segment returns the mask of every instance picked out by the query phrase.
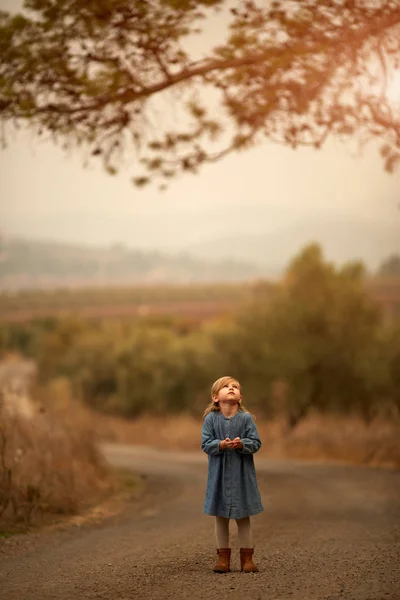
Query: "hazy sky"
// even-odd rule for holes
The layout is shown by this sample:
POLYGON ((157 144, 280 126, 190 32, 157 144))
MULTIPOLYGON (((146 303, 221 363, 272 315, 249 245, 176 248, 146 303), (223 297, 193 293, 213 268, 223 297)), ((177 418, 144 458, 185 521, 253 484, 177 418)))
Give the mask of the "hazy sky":
MULTIPOLYGON (((68 156, 52 144, 40 142, 31 135, 18 134, 0 155, 1 196, 0 207, 0 229, 6 234, 56 239, 91 244, 107 244, 121 242, 133 247, 190 249, 200 243, 225 238, 240 241, 240 234, 282 234, 282 254, 290 232, 299 225, 318 230, 318 222, 332 222, 332 228, 341 222, 375 224, 387 229, 390 245, 400 248, 400 171, 393 175, 385 173, 376 147, 369 147, 361 156, 351 147, 332 141, 321 151, 302 149, 294 151, 271 143, 266 143, 245 153, 234 155, 217 164, 205 167, 198 176, 183 176, 172 182, 168 191, 160 193, 156 188, 138 190, 132 186, 128 170, 114 177, 105 174, 97 163, 86 169, 79 154, 68 156)), ((17 4, 15 0, 0 0, 0 9, 6 9, 17 4)), ((207 34, 213 37, 218 32, 210 30, 207 34)))

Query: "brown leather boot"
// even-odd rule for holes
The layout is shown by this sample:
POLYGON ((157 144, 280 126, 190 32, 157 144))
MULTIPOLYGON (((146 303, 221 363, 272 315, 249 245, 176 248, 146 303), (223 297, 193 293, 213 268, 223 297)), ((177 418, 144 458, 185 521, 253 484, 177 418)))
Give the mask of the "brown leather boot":
POLYGON ((253 548, 240 548, 240 555, 241 571, 248 573, 255 573, 259 571, 258 567, 254 563, 252 557, 254 550, 253 548))
POLYGON ((230 572, 230 566, 231 548, 217 548, 218 559, 213 569, 214 572, 219 573, 225 573, 230 572))

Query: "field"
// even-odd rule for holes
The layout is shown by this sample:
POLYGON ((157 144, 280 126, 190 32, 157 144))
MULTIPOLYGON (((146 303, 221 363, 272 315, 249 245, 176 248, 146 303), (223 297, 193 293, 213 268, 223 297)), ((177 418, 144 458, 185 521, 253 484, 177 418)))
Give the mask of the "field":
POLYGON ((207 318, 234 308, 251 295, 254 285, 245 283, 241 284, 206 284, 144 286, 117 288, 58 289, 51 291, 34 290, 11 293, 9 292, 0 294, 0 320, 11 322, 24 321, 37 318, 58 317, 73 314, 77 316, 98 318, 105 317, 168 315, 193 316, 201 318, 207 318))
MULTIPOLYGON (((148 316, 159 315, 181 316, 201 320, 234 310, 244 301, 261 289, 266 299, 277 284, 266 282, 244 282, 231 284, 207 284, 159 285, 128 287, 81 288, 46 290, 33 290, 0 293, 0 321, 19 322, 42 318, 67 316, 71 314, 87 318, 148 316)), ((400 280, 371 280, 367 284, 368 293, 382 305, 390 318, 400 317, 400 280)))

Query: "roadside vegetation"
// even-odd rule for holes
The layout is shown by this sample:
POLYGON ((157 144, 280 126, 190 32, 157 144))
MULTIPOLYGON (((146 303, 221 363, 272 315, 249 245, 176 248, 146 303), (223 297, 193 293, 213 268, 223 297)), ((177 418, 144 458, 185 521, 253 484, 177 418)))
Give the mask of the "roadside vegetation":
POLYGON ((246 403, 257 418, 267 455, 342 461, 400 467, 398 440, 400 436, 400 324, 395 310, 389 314, 367 291, 364 265, 355 262, 339 267, 326 261, 319 246, 309 245, 291 261, 282 280, 273 286, 259 282, 236 309, 209 319, 192 320, 184 316, 144 315, 130 318, 94 319, 71 316, 0 325, 0 351, 4 358, 13 354, 34 359, 37 369, 34 415, 27 418, 16 412, 8 412, 3 404, 0 420, 0 519, 26 523, 39 520, 44 514, 71 513, 108 491, 112 484, 97 448, 98 439, 143 443, 149 442, 156 427, 165 448, 197 449, 202 412, 208 401, 211 382, 223 374, 231 374, 241 382, 246 403))

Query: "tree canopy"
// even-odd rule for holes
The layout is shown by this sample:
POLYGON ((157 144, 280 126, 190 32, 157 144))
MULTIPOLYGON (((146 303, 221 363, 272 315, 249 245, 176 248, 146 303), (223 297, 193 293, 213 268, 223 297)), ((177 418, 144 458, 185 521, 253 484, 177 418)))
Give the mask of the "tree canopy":
POLYGON ((384 261, 383 261, 378 270, 377 275, 382 277, 395 278, 395 279, 400 278, 400 255, 394 254, 389 257, 384 261))
POLYGON ((216 161, 230 152, 247 148, 265 139, 293 147, 309 145, 319 149, 329 136, 356 137, 362 144, 378 137, 385 168, 390 171, 400 164, 400 114, 387 91, 400 66, 400 5, 398 0, 253 0, 238 2, 224 0, 25 0, 23 14, 0 13, 0 113, 2 121, 19 125, 25 121, 38 135, 46 135, 68 147, 79 147, 89 156, 98 156, 112 174, 127 160, 132 163, 134 183, 141 186, 154 179, 163 182, 183 171, 195 172, 202 164, 216 161), (208 20, 213 11, 222 11, 227 20, 226 36, 217 40, 207 54, 199 58, 191 49, 192 36, 206 34, 208 20))

